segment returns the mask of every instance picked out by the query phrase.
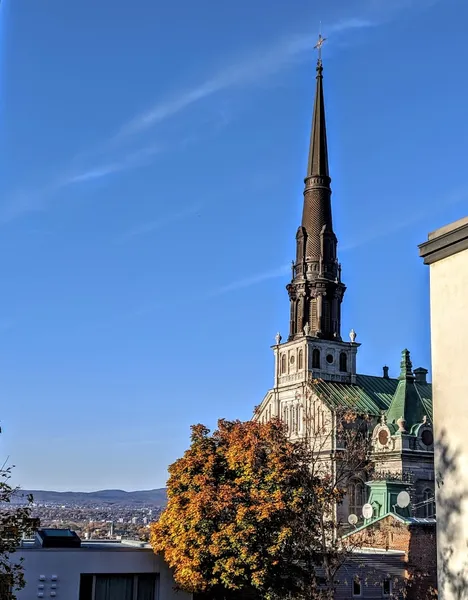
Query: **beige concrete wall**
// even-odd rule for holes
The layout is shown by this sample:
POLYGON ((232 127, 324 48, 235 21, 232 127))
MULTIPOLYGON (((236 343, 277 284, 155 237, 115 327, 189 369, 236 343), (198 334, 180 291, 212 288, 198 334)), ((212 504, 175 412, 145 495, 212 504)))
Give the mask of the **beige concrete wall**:
POLYGON ((436 507, 437 515, 439 599, 447 600, 468 598, 468 243, 468 219, 464 219, 430 234, 428 242, 420 246, 421 254, 430 266, 431 337, 434 416, 436 488, 436 507))

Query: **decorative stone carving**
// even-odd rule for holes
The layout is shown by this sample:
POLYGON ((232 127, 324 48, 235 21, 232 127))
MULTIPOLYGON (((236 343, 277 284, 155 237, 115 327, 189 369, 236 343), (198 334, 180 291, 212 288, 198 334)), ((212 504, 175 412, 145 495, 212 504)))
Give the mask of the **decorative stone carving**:
POLYGON ((357 335, 354 329, 351 329, 349 336, 350 337, 351 343, 355 343, 356 337, 357 335))
POLYGON ((405 433, 406 431, 406 422, 404 418, 402 417, 401 417, 397 420, 397 424, 400 432, 405 433))
POLYGON ((309 336, 310 332, 310 326, 308 322, 307 322, 303 329, 304 333, 305 336, 309 336))
POLYGON ((276 345, 279 345, 281 343, 282 339, 282 337, 280 333, 278 332, 275 337, 276 343, 276 345))

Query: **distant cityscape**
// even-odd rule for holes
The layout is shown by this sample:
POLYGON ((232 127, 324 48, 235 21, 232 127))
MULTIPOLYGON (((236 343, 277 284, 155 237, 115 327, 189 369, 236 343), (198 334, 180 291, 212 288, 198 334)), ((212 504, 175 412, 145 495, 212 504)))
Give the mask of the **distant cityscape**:
POLYGON ((130 538, 148 542, 150 524, 158 519, 166 503, 166 488, 145 491, 127 492, 119 490, 104 490, 90 493, 78 492, 57 492, 21 490, 16 499, 17 503, 22 503, 26 498, 28 494, 32 494, 34 499, 32 517, 39 519, 41 527, 60 528, 69 528, 76 532, 82 539, 107 540, 112 539, 117 540, 130 538))

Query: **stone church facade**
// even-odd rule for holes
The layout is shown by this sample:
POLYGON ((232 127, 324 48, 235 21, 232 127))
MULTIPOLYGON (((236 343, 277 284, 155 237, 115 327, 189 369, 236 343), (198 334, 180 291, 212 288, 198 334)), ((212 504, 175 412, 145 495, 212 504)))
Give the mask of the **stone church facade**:
MULTIPOLYGON (((253 419, 264 421, 277 417, 286 422, 291 440, 322 435, 328 424, 331 429, 327 448, 321 447, 322 451, 328 453, 337 445, 335 416, 345 408, 370 418, 369 433, 372 438, 372 459, 380 480, 407 482, 412 500, 413 515, 433 516, 434 477, 432 419, 432 385, 426 381, 427 370, 422 368, 413 369, 409 352, 402 351, 399 378, 390 378, 386 366, 381 376, 358 374, 357 367, 358 344, 354 330, 349 333, 349 341, 343 341, 341 327, 341 306, 346 290, 337 253, 338 241, 333 229, 331 195, 323 83, 323 66, 320 58, 317 64, 316 89, 309 152, 305 182, 302 221, 296 233, 296 257, 292 264, 292 276, 287 288, 290 304, 289 336, 285 341, 278 333, 273 349, 275 361, 274 384, 255 411, 253 419)), ((362 521, 362 507, 369 499, 373 504, 374 516, 379 516, 382 508, 372 496, 372 482, 368 482, 359 474, 349 482, 347 496, 338 513, 343 523, 352 512, 362 521)))

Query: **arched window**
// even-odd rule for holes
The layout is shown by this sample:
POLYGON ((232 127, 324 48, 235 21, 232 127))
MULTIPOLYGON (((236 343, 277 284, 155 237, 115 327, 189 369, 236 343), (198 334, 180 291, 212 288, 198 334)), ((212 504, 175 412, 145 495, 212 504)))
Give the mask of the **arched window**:
POLYGON ((347 354, 343 352, 341 353, 340 354, 339 363, 340 371, 343 372, 347 372, 347 354))
POLYGON ((426 518, 430 518, 434 517, 435 512, 434 497, 434 492, 430 489, 425 489, 423 495, 423 499, 426 504, 424 504, 424 515, 426 518))
POLYGON ((296 433, 297 431, 296 409, 296 407, 295 406, 291 406, 290 408, 291 414, 291 426, 292 432, 296 433))
POLYGON ((301 349, 298 354, 298 369, 303 369, 303 350, 301 349))
POLYGON ((286 371, 286 356, 284 353, 281 358, 281 372, 283 375, 286 371))
POLYGON ((349 514, 356 514, 360 519, 362 514, 362 508, 365 502, 365 487, 363 482, 359 480, 354 480, 349 483, 348 488, 348 496, 349 514))
POLYGON ((312 368, 320 369, 320 350, 316 348, 316 349, 313 350, 312 357, 312 368))

